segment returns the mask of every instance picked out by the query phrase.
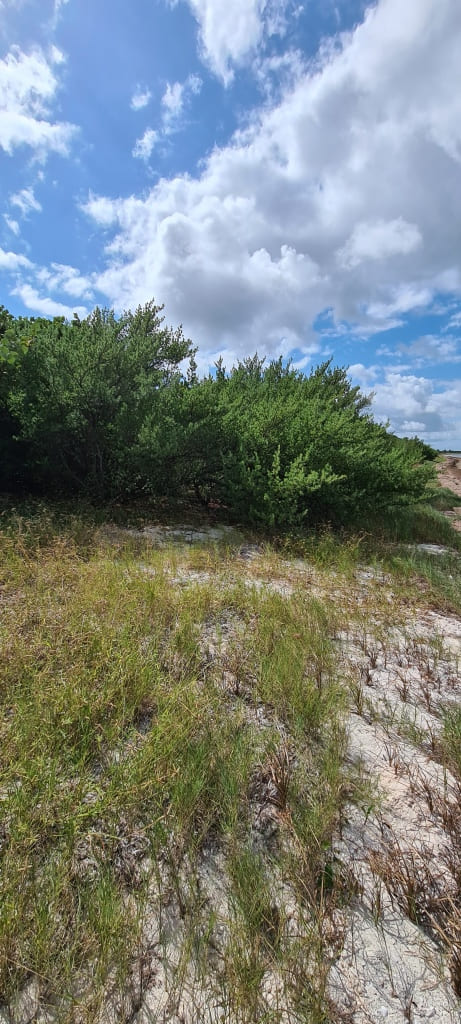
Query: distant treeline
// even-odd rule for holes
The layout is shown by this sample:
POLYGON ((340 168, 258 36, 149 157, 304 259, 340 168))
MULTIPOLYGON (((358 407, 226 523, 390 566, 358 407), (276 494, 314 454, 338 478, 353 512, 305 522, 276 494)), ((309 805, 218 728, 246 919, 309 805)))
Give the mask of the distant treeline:
POLYGON ((15 318, 0 306, 0 433, 1 487, 5 492, 87 497, 95 501, 128 500, 138 495, 193 499, 225 506, 237 519, 271 526, 354 523, 372 513, 420 499, 433 472, 431 462, 437 454, 420 440, 400 440, 372 419, 369 399, 352 386, 345 368, 334 368, 327 361, 306 376, 278 360, 266 365, 255 354, 227 371, 219 361, 213 374, 199 380, 192 346, 181 330, 166 326, 161 308, 152 302, 117 318, 112 311, 97 309, 86 319, 15 318))

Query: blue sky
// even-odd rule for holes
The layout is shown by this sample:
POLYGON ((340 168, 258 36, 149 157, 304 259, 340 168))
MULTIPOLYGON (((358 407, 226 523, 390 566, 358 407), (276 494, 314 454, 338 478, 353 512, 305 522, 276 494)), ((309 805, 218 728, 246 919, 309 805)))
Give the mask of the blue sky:
POLYGON ((248 354, 291 357, 302 370, 332 355, 367 392, 374 391, 374 412, 400 434, 419 435, 440 448, 461 447, 461 98, 459 60, 461 49, 461 5, 458 0, 384 0, 368 5, 357 0, 131 0, 0 0, 0 301, 15 314, 72 316, 74 309, 82 316, 97 304, 123 310, 155 297, 172 325, 180 324, 199 349, 199 367, 205 372, 221 354, 227 366, 248 354))

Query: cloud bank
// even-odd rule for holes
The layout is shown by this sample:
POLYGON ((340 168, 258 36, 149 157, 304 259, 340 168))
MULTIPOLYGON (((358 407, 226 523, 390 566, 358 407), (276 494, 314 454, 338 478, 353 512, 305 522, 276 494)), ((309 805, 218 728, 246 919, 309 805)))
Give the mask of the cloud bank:
MULTIPOLYGON (((337 321, 351 322, 365 336, 399 323, 404 314, 429 307, 436 292, 461 291, 460 229, 461 93, 458 87, 461 6, 453 0, 407 0, 403 10, 399 0, 381 0, 354 31, 331 42, 308 70, 302 68, 280 101, 255 113, 249 127, 237 133, 228 145, 213 152, 197 177, 183 175, 160 181, 147 195, 123 197, 91 196, 84 208, 91 219, 109 232, 106 269, 97 277, 96 286, 119 309, 155 296, 165 302, 170 316, 181 320, 196 342, 210 354, 226 347, 238 354, 257 349, 271 353, 290 346, 304 349, 312 344, 312 322, 322 309, 331 308, 337 321)), ((212 16, 205 3, 201 15, 212 16)))

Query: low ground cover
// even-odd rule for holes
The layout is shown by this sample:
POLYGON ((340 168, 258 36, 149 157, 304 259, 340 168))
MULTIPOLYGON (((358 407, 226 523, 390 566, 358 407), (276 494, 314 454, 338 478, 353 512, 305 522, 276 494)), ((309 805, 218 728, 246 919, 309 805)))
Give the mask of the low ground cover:
MULTIPOLYGON (((369 533, 338 540, 327 531, 313 539, 276 541, 194 522, 172 528, 118 525, 34 506, 21 516, 9 509, 0 532, 1 750, 0 1019, 7 1021, 163 1021, 292 1022, 377 1021, 384 1005, 392 1021, 416 1019, 412 1000, 436 1011, 440 1021, 456 1020, 461 979, 458 953, 461 874, 457 857, 461 773, 459 691, 461 559, 451 530, 449 552, 433 556, 408 541, 398 547, 384 534, 374 545, 369 533), (359 941, 355 969, 351 969, 351 927, 360 919, 384 935, 392 914, 399 923, 402 946, 421 934, 428 963, 437 958, 437 994, 430 1004, 414 983, 405 1018, 403 988, 395 976, 378 998, 366 996, 370 967, 359 941), (427 834, 424 865, 433 882, 424 889, 414 851, 414 830, 389 816, 392 778, 405 787, 392 797, 404 803, 409 789, 427 834), (436 869, 441 846, 449 852, 445 876, 436 869), (391 826, 384 844, 383 820, 391 826)), ((430 965, 424 982, 435 982, 430 965)))

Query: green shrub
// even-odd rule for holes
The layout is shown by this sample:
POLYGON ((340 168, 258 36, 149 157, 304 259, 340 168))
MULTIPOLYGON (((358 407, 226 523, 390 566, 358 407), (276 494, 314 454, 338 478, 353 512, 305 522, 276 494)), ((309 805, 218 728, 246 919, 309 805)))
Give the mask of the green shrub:
POLYGON ((432 450, 422 442, 400 440, 372 419, 369 399, 352 386, 345 369, 324 362, 307 377, 278 360, 266 366, 256 355, 239 363, 227 374, 219 362, 215 374, 198 381, 193 350, 180 329, 165 327, 160 308, 152 302, 117 319, 112 311, 96 309, 86 320, 15 318, 0 310, 0 451, 5 471, 5 488, 50 494, 86 496, 98 501, 132 498, 135 494, 215 503, 226 507, 234 518, 272 529, 310 527, 320 524, 361 526, 377 514, 420 502, 433 475, 432 450), (183 371, 188 356, 190 369, 183 371))

